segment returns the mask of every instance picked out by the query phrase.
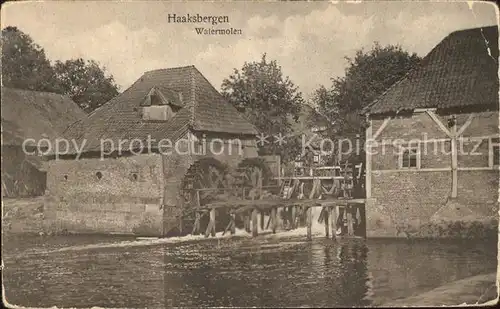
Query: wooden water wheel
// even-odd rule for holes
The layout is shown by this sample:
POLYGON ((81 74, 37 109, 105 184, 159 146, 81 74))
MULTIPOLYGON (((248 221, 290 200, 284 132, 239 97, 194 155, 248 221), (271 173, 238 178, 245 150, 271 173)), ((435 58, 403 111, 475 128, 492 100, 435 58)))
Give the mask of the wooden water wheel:
POLYGON ((184 178, 182 185, 185 209, 198 206, 202 206, 213 201, 220 195, 224 194, 224 189, 226 186, 226 179, 227 169, 223 164, 216 160, 211 158, 207 158, 196 161, 188 170, 184 178))
POLYGON ((272 174, 270 170, 265 161, 261 158, 249 158, 242 161, 238 166, 237 170, 239 173, 239 178, 238 184, 245 189, 245 198, 260 198, 262 193, 262 187, 268 186, 272 181, 272 174))
MULTIPOLYGON (((222 200, 227 199, 228 194, 227 189, 227 168, 224 164, 217 160, 212 158, 205 158, 195 162, 188 170, 182 182, 183 207, 182 220, 183 232, 180 234, 185 234, 191 230, 196 218, 197 212, 197 207, 204 206, 216 200, 222 200)), ((203 218, 204 223, 209 218, 203 218)), ((217 227, 218 231, 221 228, 217 227)))

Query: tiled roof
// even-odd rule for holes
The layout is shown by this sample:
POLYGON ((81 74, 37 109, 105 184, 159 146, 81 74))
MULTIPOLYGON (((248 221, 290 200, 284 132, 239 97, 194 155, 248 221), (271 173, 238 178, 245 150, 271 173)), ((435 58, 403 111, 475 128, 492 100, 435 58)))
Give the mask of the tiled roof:
POLYGON ((57 138, 61 137, 66 128, 73 123, 78 120, 86 117, 86 114, 69 97, 54 93, 34 91, 2 87, 1 92, 2 96, 1 105, 2 135, 2 145, 21 145, 25 139, 34 139, 36 144, 38 140, 45 138, 53 141, 57 138))
POLYGON ((498 92, 499 88, 498 73, 498 28, 494 26, 455 31, 446 37, 424 57, 420 64, 412 70, 401 80, 392 86, 374 102, 365 108, 363 112, 373 114, 391 113, 418 108, 437 108, 442 109, 481 105, 486 106, 498 106, 498 92))
POLYGON ((255 127, 246 120, 231 104, 224 100, 220 94, 204 77, 194 66, 163 69, 146 72, 132 86, 90 114, 87 118, 68 129, 65 136, 81 141, 85 139, 84 151, 100 150, 100 139, 111 139, 112 141, 138 139, 146 141, 149 135, 152 140, 170 139, 173 143, 188 130, 218 132, 242 135, 253 135, 257 134, 255 127), (164 121, 150 121, 142 120, 139 107, 153 87, 160 91, 174 105, 182 107, 171 120, 164 121))

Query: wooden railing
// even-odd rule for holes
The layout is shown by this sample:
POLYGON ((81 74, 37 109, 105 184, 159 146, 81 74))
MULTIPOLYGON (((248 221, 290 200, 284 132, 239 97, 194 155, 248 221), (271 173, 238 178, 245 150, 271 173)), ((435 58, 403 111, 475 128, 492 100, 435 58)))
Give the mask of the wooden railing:
POLYGON ((349 178, 355 177, 356 178, 360 178, 362 173, 362 163, 354 165, 350 164, 342 166, 339 165, 335 166, 330 166, 310 167, 312 168, 304 167, 295 167, 293 175, 284 175, 284 177, 296 177, 306 176, 315 177, 321 177, 344 178, 347 172, 349 178), (312 174, 311 176, 310 170, 312 170, 312 174))

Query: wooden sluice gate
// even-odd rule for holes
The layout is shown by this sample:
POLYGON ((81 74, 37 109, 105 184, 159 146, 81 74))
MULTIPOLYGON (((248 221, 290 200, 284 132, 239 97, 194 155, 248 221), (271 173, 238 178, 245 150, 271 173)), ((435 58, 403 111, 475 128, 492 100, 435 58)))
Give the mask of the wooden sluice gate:
POLYGON ((248 186, 225 188, 219 187, 193 189, 195 205, 188 210, 196 215, 191 233, 196 234, 204 233, 205 237, 215 236, 218 220, 223 220, 225 227, 222 231, 223 235, 227 233, 235 234, 238 218, 243 224, 243 228, 253 236, 258 236, 259 230, 269 230, 276 234, 279 227, 279 218, 285 230, 295 229, 301 226, 306 226, 308 239, 312 239, 313 213, 313 208, 322 208, 317 222, 324 225, 325 234, 327 238, 348 237, 365 237, 364 220, 364 198, 353 197, 354 186, 361 177, 361 171, 353 177, 354 172, 348 175, 344 169, 335 167, 317 169, 323 173, 319 175, 313 172, 308 176, 294 176, 278 179, 278 185, 263 186, 259 170, 253 171, 253 186, 248 186), (216 199, 204 204, 200 196, 210 193, 220 192, 227 197, 220 200, 216 199), (224 213, 225 217, 217 218, 216 213, 224 213), (334 170, 331 176, 324 172, 328 170, 334 170), (268 194, 270 190, 278 194, 268 194), (201 224, 204 217, 206 225, 201 224), (268 216, 267 222, 263 219, 268 216), (309 191, 304 188, 311 187, 309 191))

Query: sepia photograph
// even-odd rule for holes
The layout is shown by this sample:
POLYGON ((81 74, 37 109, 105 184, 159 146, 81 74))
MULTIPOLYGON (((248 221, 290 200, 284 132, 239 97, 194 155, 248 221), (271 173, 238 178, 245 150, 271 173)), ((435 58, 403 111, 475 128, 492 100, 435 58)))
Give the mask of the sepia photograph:
POLYGON ((231 308, 495 306, 499 295, 498 258, 500 167, 499 90, 499 8, 489 1, 86 1, 8 1, 1 5, 1 78, 2 304, 7 308, 231 308))

